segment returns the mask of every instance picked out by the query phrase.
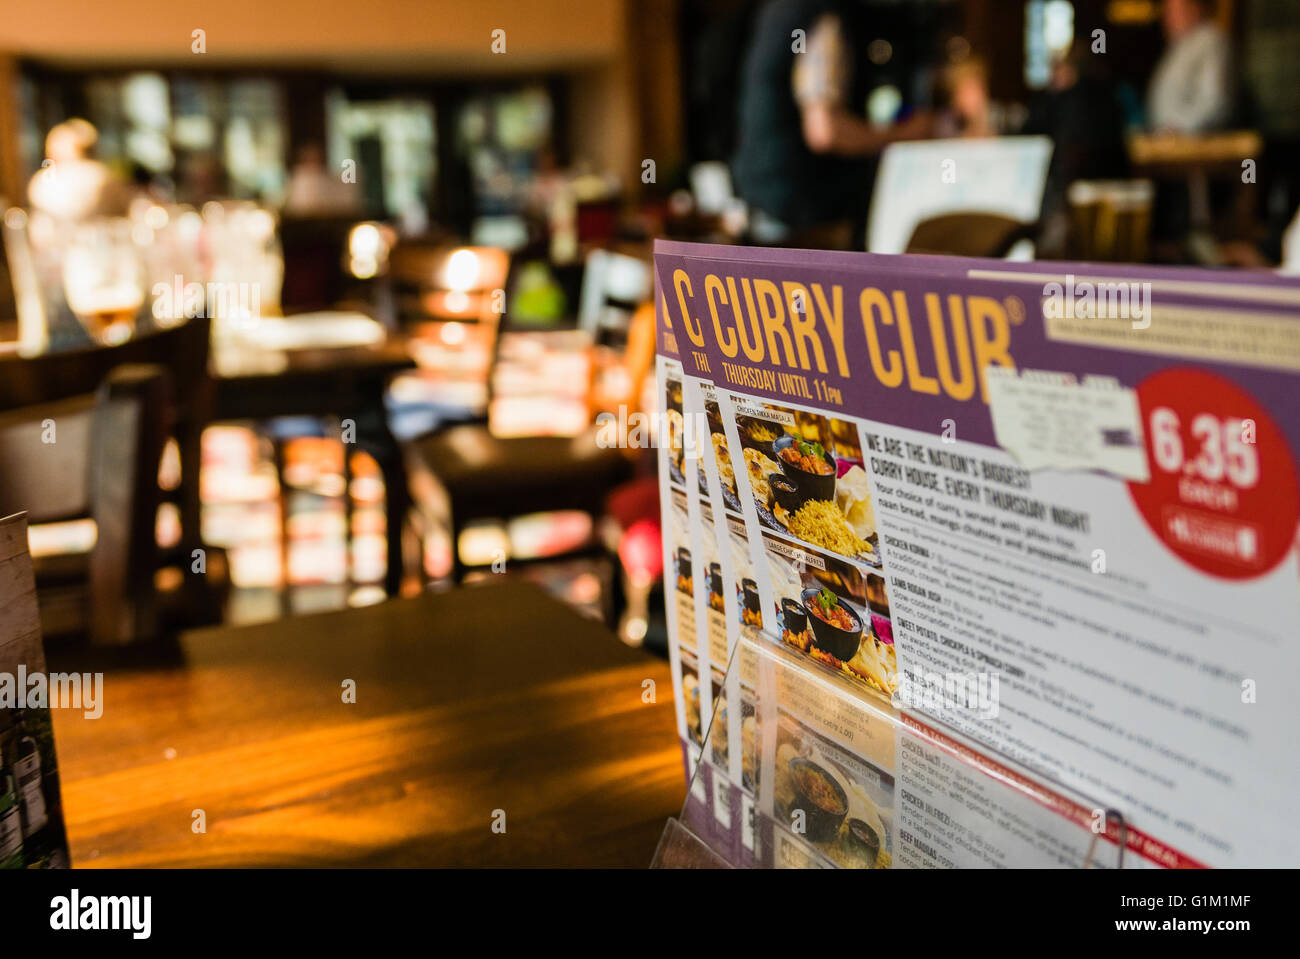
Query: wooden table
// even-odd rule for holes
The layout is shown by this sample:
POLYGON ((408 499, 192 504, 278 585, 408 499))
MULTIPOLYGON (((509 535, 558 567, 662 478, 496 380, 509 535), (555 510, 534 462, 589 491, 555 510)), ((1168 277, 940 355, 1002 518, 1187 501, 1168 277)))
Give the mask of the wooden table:
POLYGON ((603 626, 579 616, 530 584, 506 582, 248 627, 199 630, 184 635, 168 663, 142 659, 138 648, 51 655, 50 670, 105 670, 102 718, 86 720, 80 711, 56 710, 55 732, 72 858, 75 866, 307 866, 648 865, 666 820, 679 812, 685 791, 667 664, 621 645, 603 626), (206 833, 196 835, 190 826, 198 808, 206 815, 206 833), (342 702, 342 683, 355 680, 356 704, 342 702), (643 703, 644 680, 655 682, 657 703, 643 703), (505 833, 491 830, 496 809, 505 813, 505 833))

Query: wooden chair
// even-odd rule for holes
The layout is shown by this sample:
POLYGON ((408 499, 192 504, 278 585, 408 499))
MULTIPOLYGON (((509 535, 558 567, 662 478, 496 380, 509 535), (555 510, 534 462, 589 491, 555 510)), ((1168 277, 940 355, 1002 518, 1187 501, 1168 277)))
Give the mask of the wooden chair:
MULTIPOLYGON (((634 466, 622 450, 598 446, 593 429, 576 436, 541 436, 501 437, 493 434, 485 421, 448 426, 419 439, 410 445, 413 471, 428 470, 444 490, 449 505, 453 579, 459 582, 468 570, 459 553, 459 537, 470 522, 486 519, 507 519, 528 514, 566 510, 584 511, 597 519, 608 494, 631 476, 634 466)), ((653 357, 653 309, 649 307, 650 335, 631 335, 630 375, 639 383, 653 357), (640 355, 649 350, 649 360, 640 355)))
MULTIPOLYGON (((208 369, 210 321, 199 317, 179 326, 144 335, 117 346, 48 353, 33 357, 0 356, 0 412, 21 410, 80 397, 94 392, 116 369, 124 365, 147 365, 163 369, 170 399, 166 406, 164 432, 175 439, 179 452, 181 479, 175 491, 159 491, 160 502, 173 502, 180 514, 181 534, 177 545, 158 556, 158 565, 179 565, 184 572, 180 595, 176 599, 176 612, 185 620, 197 623, 216 621, 220 613, 220 584, 210 577, 189 575, 194 549, 205 548, 220 570, 219 552, 204 546, 200 533, 200 476, 202 431, 212 418, 213 384, 208 369)), ((156 484, 159 463, 155 459, 149 479, 156 484)), ((6 484, 6 477, 0 473, 0 488, 6 484)), ((152 542, 154 522, 151 518, 149 528, 152 542)))
POLYGON ((998 258, 1004 258, 1020 240, 1033 238, 1035 226, 999 214, 972 212, 962 212, 941 215, 919 222, 915 228, 906 248, 907 253, 998 258))
POLYGON ((32 525, 93 518, 97 534, 91 551, 36 558, 35 567, 44 633, 54 635, 85 631, 95 644, 120 644, 154 633, 158 613, 153 580, 158 566, 155 520, 160 499, 156 473, 166 439, 170 407, 168 374, 159 366, 125 365, 113 370, 96 392, 0 413, 0 516, 25 510, 32 525))
POLYGON ((588 331, 596 342, 613 341, 624 342, 632 315, 638 306, 651 300, 653 275, 650 265, 643 260, 624 254, 595 248, 586 257, 578 314, 579 327, 588 331))
POLYGON ((387 280, 392 286, 398 322, 403 324, 451 321, 466 323, 495 323, 500 312, 495 303, 494 292, 505 288, 510 265, 510 255, 499 248, 458 246, 444 242, 402 241, 390 253, 387 280))

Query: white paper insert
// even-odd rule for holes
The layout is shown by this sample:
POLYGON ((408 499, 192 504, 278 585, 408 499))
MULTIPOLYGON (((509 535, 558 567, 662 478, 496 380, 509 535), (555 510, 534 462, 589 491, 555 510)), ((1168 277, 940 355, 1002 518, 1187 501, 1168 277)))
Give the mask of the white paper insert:
POLYGON ((1029 370, 1020 371, 993 366, 985 369, 991 415, 998 444, 1018 460, 1025 469, 1095 470, 1128 480, 1147 482, 1149 473, 1136 391, 1122 387, 1110 377, 1086 377, 1081 381, 1071 373, 1029 370))

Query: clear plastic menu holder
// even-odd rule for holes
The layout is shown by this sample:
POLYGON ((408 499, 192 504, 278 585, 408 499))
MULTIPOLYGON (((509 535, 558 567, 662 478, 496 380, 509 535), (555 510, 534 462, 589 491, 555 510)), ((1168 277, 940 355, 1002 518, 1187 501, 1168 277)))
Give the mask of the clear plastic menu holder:
POLYGON ((702 839, 688 826, 672 816, 668 821, 655 853, 651 868, 660 869, 699 869, 732 868, 732 864, 702 839))
MULTIPOLYGON (((1123 816, 1117 810, 1107 809, 1104 813, 1104 819, 1108 829, 1111 822, 1116 822, 1118 834, 1116 868, 1120 869, 1124 868, 1124 856, 1128 841, 1128 828, 1123 816)), ((1097 843, 1100 837, 1100 833, 1095 833, 1088 849, 1082 868, 1104 868, 1104 866, 1094 866, 1093 862, 1097 843)))
MULTIPOLYGON (((1033 772, 919 713, 900 712, 885 696, 869 694, 769 638, 742 636, 728 666, 728 681, 746 657, 757 663, 755 724, 744 736, 746 781, 732 781, 725 758, 706 746, 696 767, 680 817, 669 819, 652 866, 656 868, 1125 868, 1124 849, 1136 840, 1123 813, 1033 772)), ((712 744, 714 723, 725 722, 716 708, 703 741, 712 744)))

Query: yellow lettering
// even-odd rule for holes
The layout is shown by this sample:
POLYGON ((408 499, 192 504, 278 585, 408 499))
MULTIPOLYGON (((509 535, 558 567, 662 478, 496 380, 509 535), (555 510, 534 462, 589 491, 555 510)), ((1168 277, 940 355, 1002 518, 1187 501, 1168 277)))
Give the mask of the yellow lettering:
POLYGON ((938 294, 926 294, 925 299, 932 339, 936 356, 939 379, 947 395, 956 400, 965 401, 973 395, 975 384, 972 374, 969 344, 961 296, 950 294, 948 300, 953 343, 950 351, 938 294), (952 353, 955 353, 960 367, 960 379, 954 378, 952 366, 952 353))
POLYGON ((759 313, 764 328, 768 353, 772 365, 781 366, 777 348, 778 339, 783 347, 787 365, 796 366, 795 352, 788 332, 785 327, 785 313, 780 294, 774 282, 767 280, 754 280, 754 289, 758 301, 759 313))
POLYGON ((753 362, 761 362, 764 357, 764 350, 750 282, 747 278, 741 281, 747 306, 748 326, 742 321, 739 307, 740 301, 737 292, 734 278, 728 276, 727 285, 742 349, 749 360, 753 362))
POLYGON ((840 375, 847 378, 851 375, 848 364, 844 338, 843 311, 843 288, 839 285, 832 286, 832 301, 829 306, 820 284, 813 284, 812 292, 831 338, 840 375))
POLYGON ((985 369, 992 362, 1007 368, 1014 368, 1015 364, 1009 352, 1011 333, 1009 320, 1003 307, 997 300, 987 297, 969 297, 968 302, 969 319, 974 347, 975 365, 980 380, 981 398, 986 404, 988 400, 985 378, 985 369))
POLYGON ((810 344, 816 361, 818 372, 827 373, 824 351, 816 330, 816 323, 813 313, 813 306, 806 288, 801 284, 794 282, 783 282, 782 287, 785 297, 785 302, 790 305, 789 313, 794 342, 797 350, 800 368, 810 370, 806 344, 810 344), (803 312, 797 312, 794 308, 796 292, 803 312))
POLYGON ((700 324, 690 315, 687 305, 687 297, 694 298, 689 277, 685 270, 678 268, 673 275, 673 281, 683 321, 688 337, 696 347, 704 347, 704 340, 700 324))
POLYGON ((905 295, 902 291, 895 291, 893 298, 909 385, 914 392, 939 395, 939 385, 936 379, 921 373, 905 295))
POLYGON ((876 325, 877 313, 882 323, 893 325, 894 321, 888 300, 880 290, 873 288, 866 288, 860 294, 859 305, 868 346, 870 360, 874 375, 881 384, 887 387, 897 387, 902 383, 903 375, 898 353, 895 349, 888 352, 888 363, 887 367, 882 353, 876 325))
POLYGON ((735 334, 729 330, 724 333, 720 320, 714 295, 720 296, 723 305, 727 305, 728 301, 722 283, 715 274, 706 274, 705 283, 706 296, 719 347, 726 357, 733 358, 737 355, 738 347, 735 334))

